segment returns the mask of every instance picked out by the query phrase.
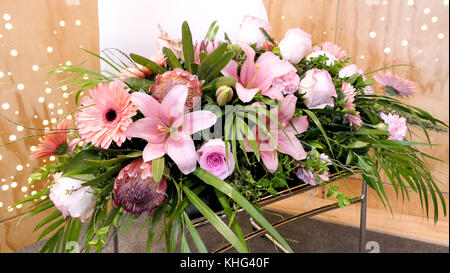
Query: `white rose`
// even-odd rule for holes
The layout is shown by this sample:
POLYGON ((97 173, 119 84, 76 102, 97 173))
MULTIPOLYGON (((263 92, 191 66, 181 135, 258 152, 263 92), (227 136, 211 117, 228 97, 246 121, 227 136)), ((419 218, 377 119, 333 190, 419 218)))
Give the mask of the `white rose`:
POLYGON ((311 37, 312 36, 298 28, 290 29, 286 32, 284 37, 279 44, 280 52, 283 57, 283 59, 295 64, 299 63, 306 54, 311 48, 312 44, 311 37))
POLYGON ((84 223, 92 214, 95 207, 95 199, 93 193, 93 189, 89 186, 82 186, 85 181, 65 177, 55 178, 55 182, 51 187, 49 196, 57 209, 60 210, 64 218, 70 215, 73 218, 79 218, 84 223))
POLYGON ((321 51, 317 51, 310 54, 305 58, 308 60, 312 59, 310 58, 315 58, 321 56, 321 55, 325 55, 328 59, 326 62, 327 67, 328 66, 332 66, 337 60, 334 56, 326 51, 325 51, 319 50, 321 51))
POLYGON ((361 69, 357 69, 359 68, 354 64, 352 64, 346 66, 339 71, 339 78, 345 78, 350 77, 356 74, 358 74, 362 75, 363 73, 361 69))

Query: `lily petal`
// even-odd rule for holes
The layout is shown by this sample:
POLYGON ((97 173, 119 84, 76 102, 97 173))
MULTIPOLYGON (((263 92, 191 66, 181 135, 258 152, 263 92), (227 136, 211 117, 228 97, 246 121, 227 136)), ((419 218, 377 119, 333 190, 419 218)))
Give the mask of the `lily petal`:
POLYGON ((294 159, 298 160, 302 160, 306 158, 307 154, 303 148, 303 147, 300 142, 296 137, 295 135, 287 131, 286 130, 287 137, 283 132, 279 132, 278 137, 278 141, 279 151, 285 154, 291 155, 294 159))
POLYGON ((132 103, 138 107, 140 111, 144 114, 145 117, 159 117, 160 107, 160 103, 155 99, 151 96, 141 92, 136 92, 131 95, 131 99, 132 103))
POLYGON ((278 168, 278 160, 277 151, 275 150, 271 151, 260 151, 260 155, 263 162, 267 169, 271 172, 275 172, 278 168))
POLYGON ((187 135, 191 135, 197 132, 208 128, 214 125, 217 121, 217 117, 213 112, 204 110, 200 110, 202 111, 198 111, 187 113, 189 114, 184 115, 183 127, 182 128, 183 132, 187 134, 187 135))
POLYGON ((233 77, 237 79, 239 82, 239 77, 237 73, 238 71, 238 64, 236 61, 232 60, 230 60, 230 61, 221 71, 221 73, 225 76, 229 77, 233 77))
POLYGON ((165 147, 164 143, 157 144, 149 143, 148 143, 144 149, 143 152, 143 158, 144 162, 148 162, 161 157, 165 155, 166 154, 165 147))
POLYGON ((240 82, 236 83, 236 92, 240 100, 245 103, 250 102, 254 97, 260 89, 258 88, 253 88, 251 89, 245 88, 240 82))
POLYGON ((308 121, 307 116, 301 116, 303 117, 294 118, 289 121, 293 124, 288 124, 285 129, 285 130, 290 132, 295 135, 298 134, 300 134, 306 131, 309 126, 309 122, 308 121))
POLYGON ((191 137, 183 134, 179 134, 177 138, 170 137, 166 140, 165 144, 165 148, 169 156, 176 164, 182 173, 186 175, 194 171, 196 167, 197 161, 197 155, 195 149, 194 143, 191 137))
POLYGON ((256 65, 258 68, 254 86, 258 86, 260 89, 265 90, 269 89, 272 84, 273 80, 276 78, 284 75, 291 71, 292 67, 289 62, 280 60, 280 58, 271 52, 265 52, 257 59, 256 65))
POLYGON ((272 99, 282 100, 283 99, 283 95, 282 91, 277 88, 273 87, 272 87, 265 91, 262 91, 261 94, 262 95, 266 96, 272 99))
POLYGON ((257 69, 256 69, 254 60, 255 56, 255 52, 251 47, 244 43, 238 43, 245 53, 246 57, 246 59, 241 68, 240 75, 241 83, 242 83, 247 86, 249 84, 254 80, 255 74, 257 69))
POLYGON ((285 123, 292 119, 294 115, 296 107, 297 97, 294 95, 290 94, 282 99, 280 103, 279 111, 278 116, 280 123, 285 123))
POLYGON ((173 128, 177 128, 182 125, 184 112, 184 107, 188 94, 188 90, 186 86, 182 85, 177 85, 171 89, 164 98, 161 104, 160 112, 161 118, 165 123, 173 128))
POLYGON ((146 140, 151 143, 162 143, 167 132, 163 132, 157 127, 164 126, 164 123, 158 118, 144 118, 132 123, 128 128, 126 132, 126 136, 128 137, 141 138, 146 140))

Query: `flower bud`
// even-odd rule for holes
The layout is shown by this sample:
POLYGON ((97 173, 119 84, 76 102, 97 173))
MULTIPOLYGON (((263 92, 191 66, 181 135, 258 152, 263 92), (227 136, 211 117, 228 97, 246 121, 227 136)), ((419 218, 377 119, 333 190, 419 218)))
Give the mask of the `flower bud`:
POLYGON ((385 131, 387 131, 387 125, 384 123, 380 123, 375 126, 375 127, 380 130, 385 131))
POLYGON ((219 106, 223 106, 232 99, 233 95, 233 89, 230 87, 226 86, 222 86, 217 89, 216 94, 217 102, 219 106))

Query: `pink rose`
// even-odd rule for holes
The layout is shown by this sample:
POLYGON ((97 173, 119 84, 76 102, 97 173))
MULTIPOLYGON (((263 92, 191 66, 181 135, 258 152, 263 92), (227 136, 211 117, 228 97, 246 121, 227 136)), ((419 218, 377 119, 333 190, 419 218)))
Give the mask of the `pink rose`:
POLYGON ((298 76, 297 71, 293 65, 286 61, 280 61, 285 63, 285 65, 289 66, 290 71, 282 76, 278 77, 273 80, 272 87, 277 89, 281 91, 284 95, 295 93, 299 88, 300 81, 300 77, 298 76))
POLYGON ((212 139, 205 142, 202 146, 197 152, 197 159, 201 168, 211 173, 221 179, 225 179, 227 177, 233 172, 235 165, 234 159, 228 144, 228 165, 227 162, 225 150, 225 142, 220 139, 212 139))
POLYGON ((387 138, 390 140, 403 141, 404 137, 406 136, 407 130, 406 120, 404 117, 400 117, 399 115, 390 113, 387 115, 381 112, 380 116, 387 125, 390 136, 387 138))
POLYGON ((299 92, 303 95, 304 102, 306 106, 310 109, 322 109, 327 106, 334 107, 334 100, 337 96, 336 90, 331 77, 327 70, 312 69, 307 71, 304 78, 301 80, 299 92))
POLYGON ((266 41, 266 37, 263 33, 260 28, 264 28, 268 32, 272 31, 270 25, 265 20, 248 15, 246 17, 245 15, 241 24, 240 29, 237 36, 237 42, 243 42, 249 45, 256 44, 258 49, 262 47, 266 41))
POLYGON ((290 29, 286 32, 284 37, 279 44, 280 52, 283 57, 283 59, 295 64, 299 63, 310 49, 311 49, 312 45, 311 37, 312 36, 298 28, 290 29))

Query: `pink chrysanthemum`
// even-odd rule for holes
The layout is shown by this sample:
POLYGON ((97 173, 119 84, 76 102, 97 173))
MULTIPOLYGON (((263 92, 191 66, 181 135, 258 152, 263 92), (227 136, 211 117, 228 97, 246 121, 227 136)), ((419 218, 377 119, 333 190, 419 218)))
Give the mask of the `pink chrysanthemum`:
POLYGON ((381 72, 374 76, 374 78, 378 83, 384 87, 385 92, 389 95, 395 95, 391 93, 393 88, 393 90, 397 95, 404 96, 414 95, 415 91, 415 87, 413 82, 409 81, 391 73, 392 72, 389 71, 385 72, 381 72))
POLYGON ((87 142, 91 142, 94 146, 106 149, 110 146, 113 140, 119 147, 127 139, 125 133, 128 127, 132 122, 132 117, 136 115, 137 109, 131 102, 131 95, 125 90, 122 82, 117 80, 108 84, 102 84, 90 90, 91 97, 84 97, 81 101, 81 105, 82 109, 76 113, 76 117, 79 133, 83 140, 87 142))
POLYGON ((355 110, 354 99, 357 93, 354 87, 350 84, 346 82, 344 82, 342 86, 342 91, 344 95, 344 100, 346 104, 345 110, 354 110, 355 114, 352 114, 346 113, 345 116, 349 121, 351 126, 355 126, 358 127, 362 125, 362 121, 360 117, 359 112, 355 110))
POLYGON ((114 197, 115 195, 114 205, 123 207, 124 210, 135 215, 139 215, 142 213, 147 212, 150 216, 158 206, 164 201, 166 195, 167 183, 163 177, 160 182, 155 182, 152 177, 151 172, 151 163, 145 161, 144 163, 142 158, 135 160, 121 170, 114 184, 114 197))
POLYGON ((69 146, 67 142, 69 125, 69 119, 64 119, 48 132, 46 134, 38 145, 36 149, 30 154, 30 160, 33 160, 53 155, 61 155, 65 153, 69 148, 69 146))
POLYGON ((321 44, 313 47, 312 48, 312 52, 323 51, 325 51, 329 53, 335 57, 336 58, 343 61, 344 60, 347 58, 347 53, 340 47, 330 42, 325 42, 321 44))
POLYGON ((361 114, 357 111, 356 110, 354 115, 350 114, 345 114, 345 117, 349 120, 350 124, 350 126, 353 126, 358 127, 362 126, 362 121, 360 115, 361 114))
POLYGON ((387 125, 390 136, 388 138, 389 140, 402 141, 406 135, 407 131, 407 123, 405 118, 400 116, 396 114, 389 113, 388 115, 381 113, 380 116, 387 125))
POLYGON ((344 82, 342 86, 342 91, 345 97, 344 100, 346 103, 346 110, 353 109, 355 109, 354 103, 354 99, 356 94, 356 91, 352 85, 346 82, 344 82))

